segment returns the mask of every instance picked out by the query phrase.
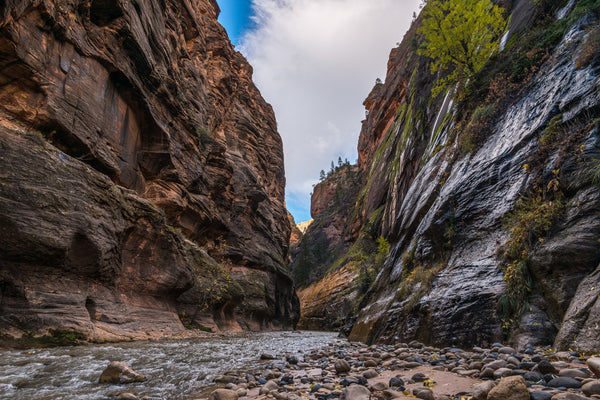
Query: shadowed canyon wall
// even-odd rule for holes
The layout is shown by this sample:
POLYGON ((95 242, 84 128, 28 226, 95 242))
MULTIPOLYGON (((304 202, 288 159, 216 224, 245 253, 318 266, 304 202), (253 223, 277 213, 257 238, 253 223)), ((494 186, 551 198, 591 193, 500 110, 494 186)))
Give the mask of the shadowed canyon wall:
POLYGON ((282 146, 272 108, 265 102, 252 82, 252 68, 240 53, 235 51, 217 20, 219 9, 215 1, 163 0, 95 0, 79 1, 13 0, 0 4, 0 325, 1 333, 19 337, 23 332, 41 334, 54 330, 74 330, 95 341, 164 336, 184 332, 183 324, 217 330, 257 329, 292 326, 298 318, 298 303, 285 262, 290 228, 284 204, 285 183, 282 146))

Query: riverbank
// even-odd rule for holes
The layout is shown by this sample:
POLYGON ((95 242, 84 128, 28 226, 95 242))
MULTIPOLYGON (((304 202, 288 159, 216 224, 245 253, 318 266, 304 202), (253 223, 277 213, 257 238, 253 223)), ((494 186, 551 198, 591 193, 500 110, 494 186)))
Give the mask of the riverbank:
POLYGON ((496 344, 487 349, 477 348, 467 351, 455 348, 436 349, 414 342, 392 346, 368 346, 356 343, 332 346, 297 357, 283 354, 276 357, 260 371, 242 374, 233 372, 217 377, 215 381, 219 387, 208 396, 208 400, 231 400, 242 399, 265 400, 271 399, 284 400, 331 400, 336 399, 351 400, 420 398, 426 400, 467 399, 484 400, 582 400, 590 398, 600 399, 600 358, 587 359, 574 352, 554 352, 546 348, 529 348, 520 353, 512 348, 496 344))

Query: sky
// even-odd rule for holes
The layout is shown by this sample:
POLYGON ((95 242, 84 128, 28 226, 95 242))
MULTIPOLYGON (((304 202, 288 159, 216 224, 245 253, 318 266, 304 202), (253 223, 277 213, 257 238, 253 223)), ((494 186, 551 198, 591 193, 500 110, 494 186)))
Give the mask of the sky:
POLYGON ((310 219, 310 196, 314 184, 318 183, 320 170, 329 170, 332 160, 337 163, 338 156, 355 164, 357 157, 357 143, 365 110, 362 104, 378 78, 385 79, 387 63, 390 51, 403 37, 421 0, 217 0, 222 12, 219 19, 226 29, 237 50, 242 52, 254 69, 254 81, 265 99, 273 106, 278 123, 278 130, 283 140, 286 175, 286 205, 298 223, 310 219))

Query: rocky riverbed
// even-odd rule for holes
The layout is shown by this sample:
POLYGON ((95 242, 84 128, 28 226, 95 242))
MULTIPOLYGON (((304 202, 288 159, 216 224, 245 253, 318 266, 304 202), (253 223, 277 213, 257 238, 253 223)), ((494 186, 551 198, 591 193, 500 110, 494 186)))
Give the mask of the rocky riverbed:
POLYGON ((323 349, 306 353, 302 356, 262 354, 261 359, 270 359, 262 369, 253 372, 239 373, 232 372, 215 378, 216 387, 208 396, 209 400, 267 399, 288 400, 312 399, 317 400, 351 400, 419 398, 426 400, 464 399, 485 400, 581 400, 591 398, 600 399, 600 358, 587 358, 575 352, 555 352, 547 348, 527 348, 523 353, 497 343, 490 348, 475 348, 468 350, 453 348, 434 348, 413 342, 408 344, 367 346, 359 343, 335 344, 323 349))

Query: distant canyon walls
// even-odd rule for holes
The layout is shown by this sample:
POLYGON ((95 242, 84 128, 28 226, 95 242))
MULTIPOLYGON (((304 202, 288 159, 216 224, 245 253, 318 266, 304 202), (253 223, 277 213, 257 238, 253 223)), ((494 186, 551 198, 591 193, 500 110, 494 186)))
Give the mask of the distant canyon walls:
POLYGON ((182 333, 188 327, 233 330, 293 326, 299 315, 298 303, 285 262, 290 228, 284 204, 285 182, 282 145, 272 110, 252 82, 252 68, 240 53, 236 53, 217 21, 219 9, 215 1, 90 0, 86 1, 12 0, 0 5, 0 246, 0 332, 14 336, 64 330, 82 333, 87 339, 101 341, 165 336, 182 333))

